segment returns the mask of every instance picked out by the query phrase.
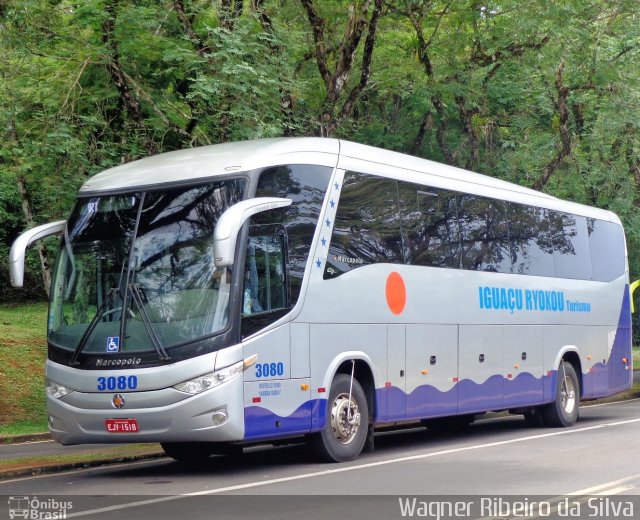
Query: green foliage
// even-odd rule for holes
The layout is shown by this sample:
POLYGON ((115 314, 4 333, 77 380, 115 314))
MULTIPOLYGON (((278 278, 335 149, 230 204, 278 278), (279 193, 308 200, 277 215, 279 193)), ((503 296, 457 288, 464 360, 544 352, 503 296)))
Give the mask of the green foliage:
MULTIPOLYGON (((30 207, 35 224, 67 216, 78 188, 90 176, 113 165, 163 151, 225 141, 284 135, 310 135, 319 132, 328 89, 319 71, 313 29, 302 0, 246 0, 240 13, 221 13, 220 3, 201 0, 55 0, 4 0, 0 9, 0 225, 0 298, 8 299, 6 257, 11 242, 26 225, 23 207, 30 207), (21 179, 29 192, 24 200, 16 186, 21 179)), ((633 278, 640 276, 640 223, 637 210, 640 200, 640 29, 636 0, 498 1, 384 0, 371 58, 371 74, 361 86, 367 25, 355 51, 336 115, 334 135, 455 164, 529 186, 537 185, 554 195, 613 210, 622 217, 627 230, 633 278), (357 94, 353 110, 339 116, 339 106, 350 93, 357 94)), ((313 0, 322 22, 326 67, 336 71, 350 25, 366 2, 313 0)), ((38 259, 30 258, 29 284, 42 295, 38 259)))

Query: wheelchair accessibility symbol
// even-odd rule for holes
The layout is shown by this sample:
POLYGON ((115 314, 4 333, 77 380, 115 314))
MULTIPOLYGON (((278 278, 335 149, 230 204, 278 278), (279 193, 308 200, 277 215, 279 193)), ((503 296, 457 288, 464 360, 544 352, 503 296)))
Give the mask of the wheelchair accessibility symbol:
POLYGON ((118 336, 114 337, 107 337, 107 339, 106 352, 113 353, 118 353, 120 349, 120 338, 121 337, 118 336))

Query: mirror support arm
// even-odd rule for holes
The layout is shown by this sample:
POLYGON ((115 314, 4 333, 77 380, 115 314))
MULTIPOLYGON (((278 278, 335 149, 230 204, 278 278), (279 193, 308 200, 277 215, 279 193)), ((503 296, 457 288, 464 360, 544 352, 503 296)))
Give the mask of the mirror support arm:
POLYGON ((64 220, 38 226, 22 233, 13 243, 10 251, 9 260, 9 264, 11 285, 16 288, 23 288, 24 276, 25 252, 27 247, 34 242, 55 234, 62 234, 65 228, 66 222, 64 220))
POLYGON ((287 198, 264 197, 260 197, 242 201, 233 205, 224 212, 219 219, 214 231, 214 250, 215 254, 214 263, 217 268, 228 267, 233 265, 238 234, 245 221, 253 215, 274 209, 288 206, 292 204, 292 200, 287 198))

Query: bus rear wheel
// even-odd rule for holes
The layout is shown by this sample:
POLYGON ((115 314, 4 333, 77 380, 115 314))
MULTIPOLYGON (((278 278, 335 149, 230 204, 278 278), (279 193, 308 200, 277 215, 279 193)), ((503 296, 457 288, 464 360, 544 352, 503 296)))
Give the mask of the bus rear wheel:
POLYGON ((323 459, 332 462, 343 462, 355 459, 361 452, 367 439, 369 418, 368 404, 363 390, 358 381, 345 374, 337 374, 331 386, 327 408, 327 421, 323 430, 314 434, 311 438, 311 446, 323 459))
POLYGON ((551 403, 543 407, 542 413, 545 425, 553 427, 567 427, 575 424, 578 419, 579 414, 580 396, 580 386, 578 377, 572 364, 562 361, 558 369, 555 400, 551 403))

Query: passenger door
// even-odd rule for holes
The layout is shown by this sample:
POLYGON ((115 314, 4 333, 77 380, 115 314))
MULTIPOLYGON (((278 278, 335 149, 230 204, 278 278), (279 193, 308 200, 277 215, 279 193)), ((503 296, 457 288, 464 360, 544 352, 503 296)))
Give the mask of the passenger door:
POLYGON ((242 302, 241 311, 242 320, 241 324, 242 338, 247 337, 267 326, 286 314, 290 308, 290 294, 287 269, 288 262, 287 247, 287 238, 285 229, 279 225, 258 225, 251 226, 247 246, 246 258, 243 274, 242 302))
POLYGON ((310 378, 292 379, 291 358, 291 332, 289 323, 259 334, 263 330, 290 311, 290 295, 287 268, 287 235, 282 225, 255 225, 250 227, 247 243, 246 259, 243 273, 241 327, 243 338, 252 336, 243 342, 244 358, 257 354, 257 363, 245 372, 244 394, 245 410, 245 440, 254 440, 309 432, 311 426, 310 378))

